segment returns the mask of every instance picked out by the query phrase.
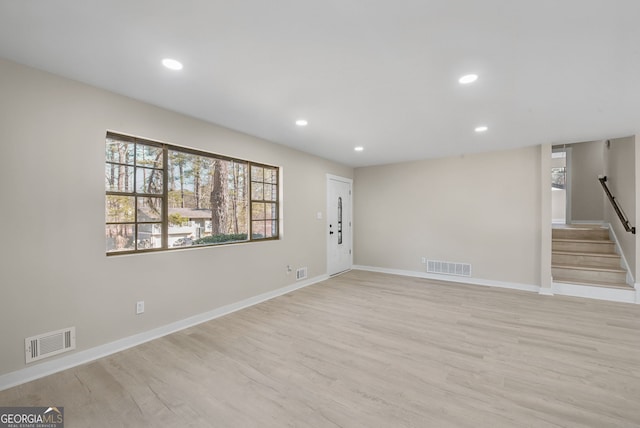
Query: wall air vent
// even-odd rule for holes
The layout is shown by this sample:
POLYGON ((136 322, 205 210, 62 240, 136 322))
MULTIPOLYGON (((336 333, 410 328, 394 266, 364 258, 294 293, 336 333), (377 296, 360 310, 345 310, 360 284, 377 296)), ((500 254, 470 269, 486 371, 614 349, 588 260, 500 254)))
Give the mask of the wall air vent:
POLYGON ((452 262, 431 260, 427 260, 426 265, 427 269, 427 273, 432 273, 448 275, 462 276, 471 277, 471 265, 467 263, 458 263, 452 262))
POLYGON ((303 267, 296 270, 296 280, 300 280, 308 278, 307 277, 307 267, 303 267))
POLYGON ((68 328, 31 337, 25 339, 25 352, 27 364, 35 361, 75 349, 76 347, 76 340, 75 327, 68 328))

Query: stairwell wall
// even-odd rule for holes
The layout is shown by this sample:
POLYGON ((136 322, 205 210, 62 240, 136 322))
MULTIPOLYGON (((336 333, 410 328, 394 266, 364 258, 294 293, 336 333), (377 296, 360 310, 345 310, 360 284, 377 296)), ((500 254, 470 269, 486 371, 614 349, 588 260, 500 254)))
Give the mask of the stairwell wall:
MULTIPOLYGON (((636 303, 640 304, 640 251, 640 239, 638 239, 638 230, 635 236, 635 269, 636 269, 634 277, 636 284, 636 303)), ((635 183, 636 195, 640 188, 640 133, 635 135, 635 183)), ((636 212, 634 225, 637 229, 640 228, 640 197, 636 197, 636 212)))
POLYGON ((590 141, 571 145, 572 167, 569 172, 571 175, 571 222, 594 223, 602 222, 604 218, 604 214, 603 193, 598 179, 598 175, 603 174, 604 166, 604 141, 590 141))
MULTIPOLYGON (((610 140, 609 148, 604 150, 605 168, 605 174, 607 178, 607 184, 609 188, 624 212, 630 220, 633 226, 637 226, 636 191, 637 169, 639 164, 636 160, 637 144, 637 136, 626 137, 610 140)), ((616 236, 633 278, 637 280, 638 254, 636 246, 636 235, 626 232, 608 199, 605 206, 605 221, 610 224, 616 236)))

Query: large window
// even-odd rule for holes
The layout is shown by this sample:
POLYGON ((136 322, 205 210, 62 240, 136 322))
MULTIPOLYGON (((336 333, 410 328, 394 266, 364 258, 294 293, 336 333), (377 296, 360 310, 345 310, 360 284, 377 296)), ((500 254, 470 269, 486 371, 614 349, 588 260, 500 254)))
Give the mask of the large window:
POLYGON ((275 167, 116 134, 108 132, 106 140, 105 184, 106 188, 106 254, 117 254, 168 249, 190 246, 216 245, 224 243, 276 239, 279 235, 279 169, 275 167))

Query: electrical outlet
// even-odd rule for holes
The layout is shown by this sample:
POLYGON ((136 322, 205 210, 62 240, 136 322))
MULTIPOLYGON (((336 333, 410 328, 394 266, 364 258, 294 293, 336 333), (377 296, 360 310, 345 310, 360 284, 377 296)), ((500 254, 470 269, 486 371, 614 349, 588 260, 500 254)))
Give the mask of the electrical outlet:
POLYGON ((421 260, 422 264, 426 264, 426 257, 422 257, 421 260))
POLYGON ((138 315, 144 313, 145 309, 144 305, 144 301, 138 301, 136 304, 136 314, 138 315))
POLYGON ((286 268, 287 275, 288 273, 289 275, 292 271, 292 269, 291 265, 287 265, 286 268))

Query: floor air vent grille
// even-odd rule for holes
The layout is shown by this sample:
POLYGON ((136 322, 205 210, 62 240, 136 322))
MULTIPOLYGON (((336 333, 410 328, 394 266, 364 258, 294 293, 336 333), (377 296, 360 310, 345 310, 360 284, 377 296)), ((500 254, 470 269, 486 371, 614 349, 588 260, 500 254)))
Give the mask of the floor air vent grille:
POLYGON ((427 273, 433 273, 449 275, 464 276, 471 277, 471 265, 467 263, 461 263, 442 261, 431 260, 427 260, 427 273))
POLYGON ((76 347, 75 327, 68 328, 31 337, 25 339, 25 347, 26 363, 29 363, 75 349, 76 347))

